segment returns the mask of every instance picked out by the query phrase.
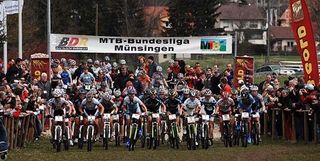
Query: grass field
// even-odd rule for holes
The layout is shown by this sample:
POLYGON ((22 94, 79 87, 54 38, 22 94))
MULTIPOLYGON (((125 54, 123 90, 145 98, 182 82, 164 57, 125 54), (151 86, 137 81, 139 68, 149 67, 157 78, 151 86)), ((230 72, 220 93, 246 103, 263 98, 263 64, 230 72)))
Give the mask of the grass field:
MULTIPOLYGON (((202 55, 204 56, 200 59, 187 59, 185 60, 186 64, 188 64, 192 66, 197 62, 199 62, 203 68, 211 67, 215 65, 219 65, 217 66, 223 71, 228 63, 234 63, 234 59, 232 55, 202 55)), ((273 55, 271 56, 270 57, 270 64, 279 64, 280 61, 301 61, 301 60, 300 56, 296 55, 297 56, 289 55, 291 56, 277 55, 273 55)), ((254 57, 254 67, 255 69, 265 64, 265 56, 262 55, 260 56, 257 55, 252 57, 254 57)), ((254 83, 258 84, 259 83, 265 79, 265 77, 263 76, 255 76, 254 79, 254 83)), ((279 77, 279 82, 283 83, 283 81, 287 79, 287 76, 283 76, 279 77)), ((168 66, 168 62, 163 62, 165 63, 161 63, 162 67, 166 67, 168 66)), ((166 70, 163 71, 166 73, 166 70)))
POLYGON ((83 161, 81 160, 90 161, 115 160, 146 161, 162 161, 166 160, 173 161, 171 160, 196 161, 274 161, 305 161, 320 160, 320 149, 319 145, 302 143, 298 144, 293 144, 283 141, 272 141, 265 138, 263 144, 258 146, 250 145, 246 148, 240 147, 224 148, 221 142, 215 142, 214 146, 207 150, 200 149, 193 151, 188 151, 184 144, 179 150, 175 149, 171 149, 166 145, 161 145, 159 149, 155 150, 144 149, 137 147, 135 151, 129 152, 124 146, 118 147, 111 146, 108 150, 103 150, 100 143, 96 143, 92 152, 88 152, 84 149, 79 151, 75 146, 68 151, 63 151, 57 154, 53 149, 48 139, 43 139, 39 141, 28 145, 27 148, 10 151, 8 160, 11 161, 83 161))

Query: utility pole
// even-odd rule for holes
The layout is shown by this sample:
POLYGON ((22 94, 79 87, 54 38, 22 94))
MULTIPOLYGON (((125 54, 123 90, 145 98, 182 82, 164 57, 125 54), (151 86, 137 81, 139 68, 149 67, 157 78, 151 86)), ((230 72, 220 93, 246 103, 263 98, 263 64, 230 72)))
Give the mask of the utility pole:
POLYGON ((51 52, 50 43, 51 39, 50 41, 51 29, 51 0, 47 0, 47 53, 49 56, 49 63, 51 68, 51 52))
MULTIPOLYGON (((99 25, 99 13, 98 6, 99 8, 98 1, 99 0, 97 0, 95 5, 96 7, 95 6, 96 10, 96 12, 95 23, 96 21, 95 26, 95 35, 98 36, 98 34, 99 30, 98 32, 99 28, 98 29, 99 25)), ((97 60, 98 54, 97 52, 95 55, 95 59, 97 60)))
POLYGON ((270 0, 268 0, 267 5, 267 55, 265 59, 265 64, 269 64, 270 62, 270 19, 271 15, 270 10, 270 0))

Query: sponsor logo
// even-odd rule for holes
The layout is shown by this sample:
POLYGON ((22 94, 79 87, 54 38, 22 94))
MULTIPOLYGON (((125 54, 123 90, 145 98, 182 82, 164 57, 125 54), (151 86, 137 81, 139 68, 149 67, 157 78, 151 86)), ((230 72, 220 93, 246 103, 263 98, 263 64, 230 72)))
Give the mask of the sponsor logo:
POLYGON ((58 46, 56 46, 56 50, 88 50, 87 44, 88 40, 88 38, 71 37, 63 37, 60 42, 58 46))
POLYGON ((201 43, 200 46, 201 50, 218 51, 227 51, 227 40, 225 39, 219 38, 216 38, 212 39, 201 39, 201 43))
POLYGON ((297 1, 292 4, 293 18, 294 22, 300 21, 304 19, 304 14, 301 1, 299 0, 297 1))

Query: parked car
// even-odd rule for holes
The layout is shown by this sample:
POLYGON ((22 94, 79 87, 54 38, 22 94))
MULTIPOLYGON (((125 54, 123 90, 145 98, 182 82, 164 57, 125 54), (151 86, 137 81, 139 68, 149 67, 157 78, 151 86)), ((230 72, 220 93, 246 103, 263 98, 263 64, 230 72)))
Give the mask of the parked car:
POLYGON ((283 75, 287 75, 287 76, 296 74, 294 70, 281 67, 280 65, 266 65, 261 67, 260 67, 255 71, 255 75, 263 75, 270 74, 283 75))

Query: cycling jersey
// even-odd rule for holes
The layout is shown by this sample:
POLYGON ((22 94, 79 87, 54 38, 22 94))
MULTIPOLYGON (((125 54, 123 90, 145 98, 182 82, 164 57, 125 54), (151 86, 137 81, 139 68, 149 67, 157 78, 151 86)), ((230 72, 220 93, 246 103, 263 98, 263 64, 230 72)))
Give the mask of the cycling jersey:
POLYGON ((128 107, 127 108, 127 112, 129 112, 129 114, 135 113, 139 113, 141 111, 140 108, 140 104, 142 104, 141 100, 137 97, 135 95, 132 101, 131 99, 130 101, 129 96, 127 96, 124 98, 123 105, 124 106, 128 107))
POLYGON ((148 98, 147 98, 144 103, 145 103, 146 106, 148 110, 149 111, 153 113, 159 113, 160 107, 162 103, 159 99, 155 98, 156 99, 148 98))
POLYGON ((61 98, 58 100, 56 98, 52 98, 48 101, 48 105, 52 107, 53 110, 57 110, 62 109, 63 111, 64 107, 64 106, 68 105, 68 103, 65 99, 61 98))
POLYGON ((204 110, 207 115, 209 115, 213 114, 214 110, 214 107, 216 103, 216 100, 212 97, 211 96, 208 100, 204 97, 203 96, 200 100, 202 107, 203 107, 202 110, 204 110))
POLYGON ((79 79, 85 84, 92 84, 94 80, 94 77, 92 73, 83 73, 81 74, 79 79))
POLYGON ((220 114, 223 113, 227 113, 231 111, 231 107, 234 106, 234 102, 233 99, 230 98, 226 99, 222 98, 218 100, 216 104, 217 107, 218 105, 220 114))
POLYGON ((190 98, 189 98, 185 100, 184 105, 184 109, 188 114, 189 115, 193 115, 193 113, 196 108, 196 107, 200 107, 201 105, 200 101, 196 98, 193 100, 190 98))
POLYGON ((178 113, 178 105, 181 105, 181 101, 180 100, 176 98, 172 99, 168 98, 164 103, 166 107, 166 110, 172 114, 174 114, 178 113))
POLYGON ((111 99, 111 101, 107 101, 103 99, 101 99, 100 102, 103 106, 104 108, 104 113, 111 113, 114 109, 116 105, 115 104, 111 99))
POLYGON ((251 94, 250 94, 248 98, 247 99, 241 98, 239 98, 239 100, 238 109, 242 109, 243 110, 250 113, 252 112, 252 106, 255 102, 255 101, 251 94))
POLYGON ((81 104, 82 107, 88 115, 95 115, 96 112, 98 107, 97 107, 100 103, 96 98, 92 98, 92 101, 91 102, 87 102, 87 101, 88 100, 84 99, 81 104))
POLYGON ((67 85, 71 83, 72 79, 71 81, 71 75, 70 77, 71 74, 67 71, 65 70, 61 72, 60 75, 63 82, 63 84, 67 85))
POLYGON ((263 100, 263 98, 261 94, 256 95, 258 96, 253 96, 254 102, 252 105, 252 110, 255 111, 260 110, 258 109, 262 108, 262 104, 261 103, 263 100))

